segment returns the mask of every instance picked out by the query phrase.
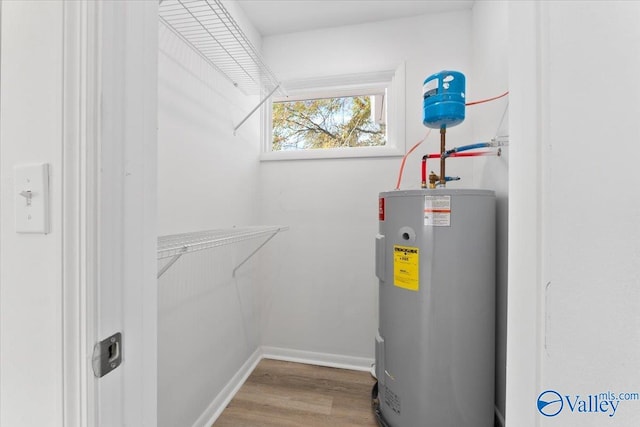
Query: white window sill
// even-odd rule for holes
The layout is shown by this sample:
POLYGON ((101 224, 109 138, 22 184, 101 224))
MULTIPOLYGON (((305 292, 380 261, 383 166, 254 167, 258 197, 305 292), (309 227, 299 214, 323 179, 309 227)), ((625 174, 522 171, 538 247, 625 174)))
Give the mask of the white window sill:
POLYGON ((393 157, 402 157, 405 153, 396 147, 359 147, 357 148, 342 148, 320 149, 298 150, 271 152, 262 153, 260 157, 260 161, 304 160, 330 159, 351 158, 393 157))

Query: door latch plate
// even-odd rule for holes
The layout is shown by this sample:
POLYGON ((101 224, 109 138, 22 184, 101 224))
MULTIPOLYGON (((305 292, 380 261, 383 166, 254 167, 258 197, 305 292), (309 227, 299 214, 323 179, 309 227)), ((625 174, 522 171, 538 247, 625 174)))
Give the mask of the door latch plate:
POLYGON ((92 359, 92 363, 94 374, 97 378, 100 378, 117 368, 122 363, 122 334, 118 332, 102 341, 95 344, 92 359))

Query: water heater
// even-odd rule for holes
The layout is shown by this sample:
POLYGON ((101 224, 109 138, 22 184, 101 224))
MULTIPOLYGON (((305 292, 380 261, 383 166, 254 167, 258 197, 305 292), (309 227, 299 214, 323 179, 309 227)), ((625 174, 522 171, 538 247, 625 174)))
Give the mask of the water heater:
POLYGON ((376 274, 379 280, 379 327, 376 339, 376 362, 375 371, 378 381, 378 419, 381 425, 392 427, 493 427, 494 417, 495 245, 495 196, 493 191, 442 188, 383 192, 379 196, 379 233, 376 238, 376 274))

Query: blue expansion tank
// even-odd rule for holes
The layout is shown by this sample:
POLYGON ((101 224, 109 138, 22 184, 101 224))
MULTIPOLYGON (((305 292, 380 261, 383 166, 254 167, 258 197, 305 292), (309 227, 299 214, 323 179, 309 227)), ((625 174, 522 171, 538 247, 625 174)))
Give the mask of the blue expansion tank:
POLYGON ((423 124, 430 128, 436 128, 451 127, 459 124, 464 121, 465 115, 465 77, 462 73, 455 71, 446 71, 446 70, 432 75, 425 80, 423 86, 423 124))

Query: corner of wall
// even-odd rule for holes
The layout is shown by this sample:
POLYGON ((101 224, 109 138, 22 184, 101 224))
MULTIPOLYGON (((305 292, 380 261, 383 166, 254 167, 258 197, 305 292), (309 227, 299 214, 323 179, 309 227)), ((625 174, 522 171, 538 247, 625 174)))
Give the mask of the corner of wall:
MULTIPOLYGON (((503 147, 501 157, 481 158, 474 162, 474 187, 493 189, 496 193, 496 233, 496 260, 496 387, 495 391, 496 407, 499 413, 504 414, 506 394, 507 308, 507 295, 508 281, 507 272, 509 220, 508 215, 509 193, 509 147, 503 147)), ((483 99, 498 95, 509 89, 508 63, 509 59, 507 46, 508 34, 508 3, 499 1, 475 2, 472 12, 472 71, 467 83, 467 93, 471 93, 474 99, 483 99)), ((508 134, 508 97, 487 104, 471 107, 467 114, 473 123, 473 141, 488 141, 497 136, 508 134)))

